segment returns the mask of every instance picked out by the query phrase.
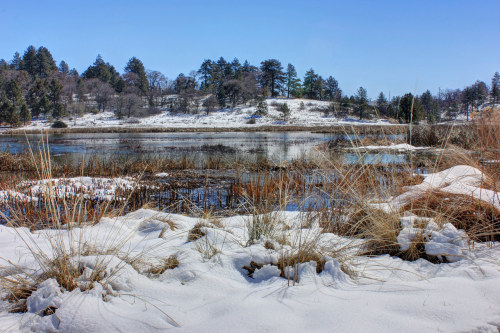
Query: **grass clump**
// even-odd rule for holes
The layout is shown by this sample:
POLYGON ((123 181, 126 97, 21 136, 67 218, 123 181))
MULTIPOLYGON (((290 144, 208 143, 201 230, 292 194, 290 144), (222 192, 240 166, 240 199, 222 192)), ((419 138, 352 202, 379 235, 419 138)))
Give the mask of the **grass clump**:
POLYGON ((202 229, 208 227, 207 223, 199 222, 191 229, 190 230, 188 234, 188 239, 187 237, 188 242, 192 242, 197 240, 207 235, 206 234, 202 229))

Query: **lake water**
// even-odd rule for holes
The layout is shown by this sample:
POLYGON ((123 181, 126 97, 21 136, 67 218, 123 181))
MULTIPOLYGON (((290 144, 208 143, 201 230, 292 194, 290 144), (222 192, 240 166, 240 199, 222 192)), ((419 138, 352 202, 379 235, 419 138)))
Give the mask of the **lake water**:
MULTIPOLYGON (((330 134, 303 132, 230 132, 196 133, 182 132, 178 133, 84 133, 52 134, 48 135, 49 151, 55 156, 63 155, 80 161, 82 157, 95 155, 105 157, 116 155, 156 155, 168 157, 182 157, 187 155, 196 158, 202 158, 214 154, 221 154, 228 157, 243 157, 265 158, 276 161, 288 161, 301 157, 314 156, 315 147, 321 144, 346 135, 340 134, 330 134)), ((0 150, 16 153, 29 152, 28 140, 33 148, 39 147, 41 140, 41 135, 16 135, 10 136, 0 135, 0 150)), ((363 154, 363 163, 401 163, 406 161, 406 154, 399 154, 363 154)), ((355 154, 345 154, 349 162, 356 162, 360 158, 355 154)))

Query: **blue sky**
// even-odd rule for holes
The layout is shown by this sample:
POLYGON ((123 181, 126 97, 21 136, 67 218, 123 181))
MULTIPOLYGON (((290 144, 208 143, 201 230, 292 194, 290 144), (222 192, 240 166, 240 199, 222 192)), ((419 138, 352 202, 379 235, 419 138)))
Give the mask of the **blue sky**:
POLYGON ((354 94, 360 85, 366 88, 370 97, 375 98, 380 91, 392 96, 410 92, 422 93, 427 88, 436 94, 439 88, 462 88, 480 79, 490 84, 494 71, 500 71, 500 1, 423 0, 419 1, 294 1, 231 1, 227 0, 119 1, 14 1, 0 0, 0 57, 10 61, 15 50, 23 54, 28 45, 48 47, 57 62, 63 60, 81 72, 93 63, 98 52, 121 72, 130 57, 135 56, 142 60, 147 69, 159 70, 172 80, 179 74, 196 70, 204 59, 215 59, 222 56, 229 60, 236 57, 258 66, 263 59, 276 58, 286 67, 287 62, 294 64, 301 77, 311 67, 324 78, 333 74, 346 94, 354 94))

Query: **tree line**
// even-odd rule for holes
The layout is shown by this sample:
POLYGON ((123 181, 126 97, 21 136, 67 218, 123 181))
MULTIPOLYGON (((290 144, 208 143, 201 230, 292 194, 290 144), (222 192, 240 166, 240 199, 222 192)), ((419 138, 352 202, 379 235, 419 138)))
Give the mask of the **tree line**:
POLYGON ((57 65, 49 50, 42 46, 37 49, 30 45, 22 56, 16 51, 11 61, 0 59, 0 123, 7 123, 14 126, 30 122, 33 117, 55 119, 65 116, 76 117, 89 112, 97 113, 112 110, 118 118, 148 116, 165 110, 184 113, 212 112, 218 108, 235 107, 242 105, 256 105, 258 113, 265 114, 267 109, 262 101, 267 97, 300 98, 329 101, 329 106, 325 113, 340 116, 355 115, 361 119, 375 116, 395 118, 401 122, 417 122, 424 119, 430 122, 438 121, 444 113, 451 119, 461 112, 468 116, 486 102, 493 104, 498 103, 500 92, 500 76, 497 71, 493 76, 490 87, 481 80, 461 90, 445 90, 433 96, 429 90, 418 96, 408 94, 387 98, 382 91, 375 101, 370 101, 365 88, 360 87, 354 95, 349 96, 343 93, 337 80, 331 75, 324 78, 311 68, 307 71, 302 79, 298 77, 295 66, 289 63, 284 67, 278 59, 265 59, 257 67, 245 60, 242 64, 236 57, 231 62, 223 58, 204 60, 198 69, 186 75, 182 73, 171 81, 159 71, 146 69, 142 61, 135 57, 130 58, 122 74, 99 54, 93 63, 81 74, 63 60, 57 65))

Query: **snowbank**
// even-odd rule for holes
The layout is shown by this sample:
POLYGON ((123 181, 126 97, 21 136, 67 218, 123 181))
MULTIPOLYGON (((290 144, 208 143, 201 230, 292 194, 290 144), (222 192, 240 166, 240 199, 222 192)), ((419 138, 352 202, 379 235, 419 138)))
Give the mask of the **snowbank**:
POLYGON ((447 223, 440 227, 433 219, 419 217, 413 214, 407 213, 400 219, 401 223, 402 229, 398 235, 397 240, 401 251, 405 251, 410 248, 410 244, 417 235, 421 235, 424 239, 426 255, 435 256, 441 259, 444 257, 450 262, 461 260, 467 255, 467 245, 468 235, 462 230, 457 230, 451 223, 447 223), (417 221, 425 224, 425 228, 414 226, 417 221))
MULTIPOLYGON (((337 258, 325 257, 324 269, 317 274, 315 262, 306 262, 290 269, 298 269, 298 282, 295 286, 281 276, 276 264, 286 247, 272 251, 259 242, 247 247, 249 217, 239 216, 213 221, 147 210, 139 210, 117 219, 104 218, 95 226, 72 230, 75 240, 89 251, 75 258, 84 272, 78 283, 84 283, 94 267, 97 253, 112 249, 116 255, 99 257, 108 261, 109 278, 94 284, 90 290, 65 292, 53 278, 43 281, 27 300, 27 314, 0 312, 0 328, 12 331, 108 332, 115 331, 140 332, 160 332, 168 330, 186 332, 256 332, 269 331, 292 332, 314 331, 359 332, 396 332, 463 331, 496 332, 500 324, 500 267, 497 262, 500 247, 478 247, 464 259, 453 263, 436 265, 423 260, 408 262, 389 256, 357 259, 355 269, 363 273, 354 280, 345 273, 337 258), (178 266, 152 275, 149 268, 173 255, 178 259, 178 266), (188 231, 201 221, 203 236, 195 241, 187 242, 188 231), (263 264, 250 276, 245 268, 252 262, 263 264)), ((59 233, 69 242, 68 231, 30 231, 0 226, 0 254, 24 270, 37 269, 37 261, 31 256, 20 235, 30 235, 40 249, 50 252, 50 240, 59 233)), ((321 232, 314 224, 308 229, 300 229, 303 214, 278 211, 274 216, 283 222, 283 232, 300 238, 304 242, 314 237, 321 246, 352 246, 352 240, 321 232)), ((461 248, 463 244, 452 242, 457 232, 445 226, 437 229, 428 221, 426 232, 434 233, 431 240, 437 244, 452 244, 461 248)), ((414 228, 415 217, 409 216, 403 221, 406 228, 414 228)), ((444 254, 431 244, 428 250, 444 254)), ((14 272, 3 271, 7 277, 14 272)))
POLYGON ((478 199, 493 205, 500 209, 500 193, 485 189, 481 187, 485 180, 483 173, 478 169, 471 166, 463 165, 458 165, 442 171, 435 173, 423 175, 424 179, 421 184, 406 187, 404 193, 394 198, 392 198, 386 203, 372 205, 389 212, 397 210, 412 199, 420 197, 430 190, 437 190, 452 194, 460 194, 470 196, 475 199, 478 199))
POLYGON ((397 144, 391 143, 390 145, 386 146, 358 146, 360 147, 350 148, 353 150, 389 150, 402 152, 407 151, 426 150, 431 148, 427 147, 416 147, 412 145, 404 143, 405 144, 397 144))

